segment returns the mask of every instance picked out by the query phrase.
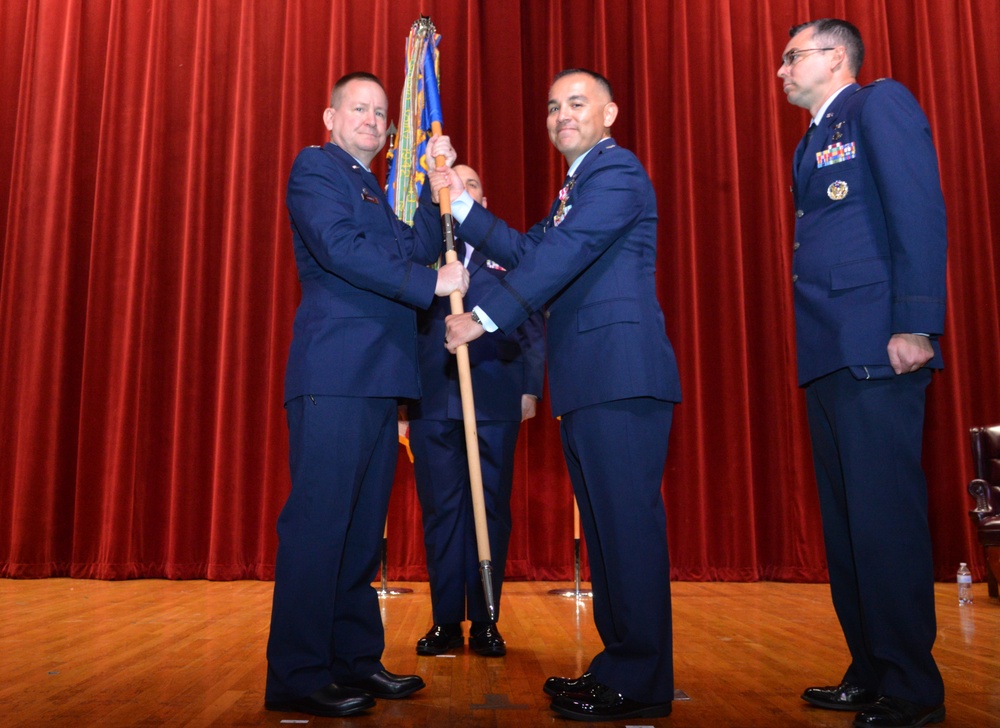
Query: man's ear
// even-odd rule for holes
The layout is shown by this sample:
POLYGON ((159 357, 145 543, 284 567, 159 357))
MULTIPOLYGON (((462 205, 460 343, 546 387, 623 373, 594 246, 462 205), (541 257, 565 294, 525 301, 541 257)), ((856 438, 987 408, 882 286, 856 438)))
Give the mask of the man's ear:
POLYGON ((333 123, 333 117, 335 113, 335 109, 331 108, 327 108, 323 113, 323 120, 324 124, 328 131, 332 131, 333 123))
POLYGON ((847 61, 846 47, 838 46, 833 49, 832 58, 831 70, 835 72, 841 68, 847 61))
POLYGON ((618 105, 612 101, 605 105, 604 112, 604 127, 607 129, 612 126, 618 114, 618 105))
POLYGON ((482 199, 480 204, 485 208, 487 208, 488 207, 487 202, 487 198, 484 196, 482 199))

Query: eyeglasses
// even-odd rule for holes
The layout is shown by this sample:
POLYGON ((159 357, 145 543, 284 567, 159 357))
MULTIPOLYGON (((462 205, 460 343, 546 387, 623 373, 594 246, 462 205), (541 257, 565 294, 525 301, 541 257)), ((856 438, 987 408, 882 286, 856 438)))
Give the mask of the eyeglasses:
POLYGON ((828 47, 824 48, 816 48, 796 50, 792 50, 787 52, 781 56, 782 65, 788 67, 795 65, 802 56, 809 53, 830 51, 835 49, 835 47, 828 47))

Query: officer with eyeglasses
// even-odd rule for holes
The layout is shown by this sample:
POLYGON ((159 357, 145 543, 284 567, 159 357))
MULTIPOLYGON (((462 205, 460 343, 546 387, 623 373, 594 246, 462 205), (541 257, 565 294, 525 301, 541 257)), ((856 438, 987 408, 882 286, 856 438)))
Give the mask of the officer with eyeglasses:
POLYGON ((792 276, 796 325, 799 386, 804 387, 833 601, 852 660, 838 685, 807 688, 801 698, 816 707, 857 712, 854 726, 918 726, 943 721, 945 714, 943 681, 931 653, 936 634, 932 553, 928 519, 927 485, 921 462, 926 387, 943 363, 938 342, 945 320, 946 221, 936 153, 927 118, 907 88, 887 78, 861 87, 856 80, 865 52, 858 28, 843 20, 821 19, 793 27, 777 73, 789 102, 809 111, 812 123, 794 154, 793 195, 796 218, 792 276))

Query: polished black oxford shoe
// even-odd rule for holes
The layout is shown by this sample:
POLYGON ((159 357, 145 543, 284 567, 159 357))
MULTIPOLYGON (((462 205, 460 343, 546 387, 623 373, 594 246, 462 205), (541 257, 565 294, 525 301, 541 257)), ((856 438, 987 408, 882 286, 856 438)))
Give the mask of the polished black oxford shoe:
POLYGON ((813 687, 807 688, 801 696, 803 700, 817 707, 833 710, 852 711, 858 711, 868 707, 875 703, 877 696, 874 692, 847 682, 842 682, 839 686, 813 687))
POLYGON ((661 703, 646 703, 629 699, 607 686, 597 682, 583 694, 559 695, 553 698, 550 708, 563 717, 590 722, 619 720, 633 718, 652 718, 670 716, 673 704, 669 701, 661 703))
POLYGON ((462 646, 464 641, 460 625, 453 625, 435 624, 424 637, 418 640, 416 651, 418 655, 433 656, 439 655, 462 646))
POLYGON ((406 697, 425 687, 425 683, 419 675, 396 675, 383 669, 364 679, 346 683, 347 686, 363 691, 373 697, 383 699, 398 699, 406 697))
POLYGON ((478 631, 474 634, 470 634, 469 641, 470 648, 480 655, 487 657, 497 657, 506 655, 506 648, 505 643, 496 626, 495 623, 489 623, 486 627, 478 631))
POLYGON ((574 679, 559 677, 551 677, 547 679, 543 687, 543 691, 547 694, 554 697, 560 695, 568 695, 584 693, 597 683, 596 678, 589 672, 582 674, 579 678, 574 679))
POLYGON ((307 696, 293 699, 274 701, 265 701, 265 709, 273 711, 296 712, 325 717, 342 717, 356 714, 374 707, 376 702, 369 693, 350 687, 331 684, 307 696))
POLYGON ((942 722, 945 718, 945 708, 943 704, 929 706, 914 703, 889 696, 881 696, 872 706, 858 713, 852 725, 861 728, 915 728, 929 724, 942 722))

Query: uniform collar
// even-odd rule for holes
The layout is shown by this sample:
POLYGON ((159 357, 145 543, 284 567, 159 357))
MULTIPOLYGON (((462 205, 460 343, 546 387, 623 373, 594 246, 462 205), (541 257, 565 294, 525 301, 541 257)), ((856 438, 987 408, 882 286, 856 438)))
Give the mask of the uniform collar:
POLYGON ((828 110, 833 104, 836 99, 842 95, 844 91, 852 87, 856 87, 859 85, 853 82, 843 86, 832 94, 823 104, 812 119, 812 123, 819 127, 826 116, 828 110))
POLYGON ((574 160, 567 173, 567 177, 573 177, 578 171, 583 162, 595 149, 599 148, 606 149, 615 145, 613 137, 605 137, 589 149, 574 160))

